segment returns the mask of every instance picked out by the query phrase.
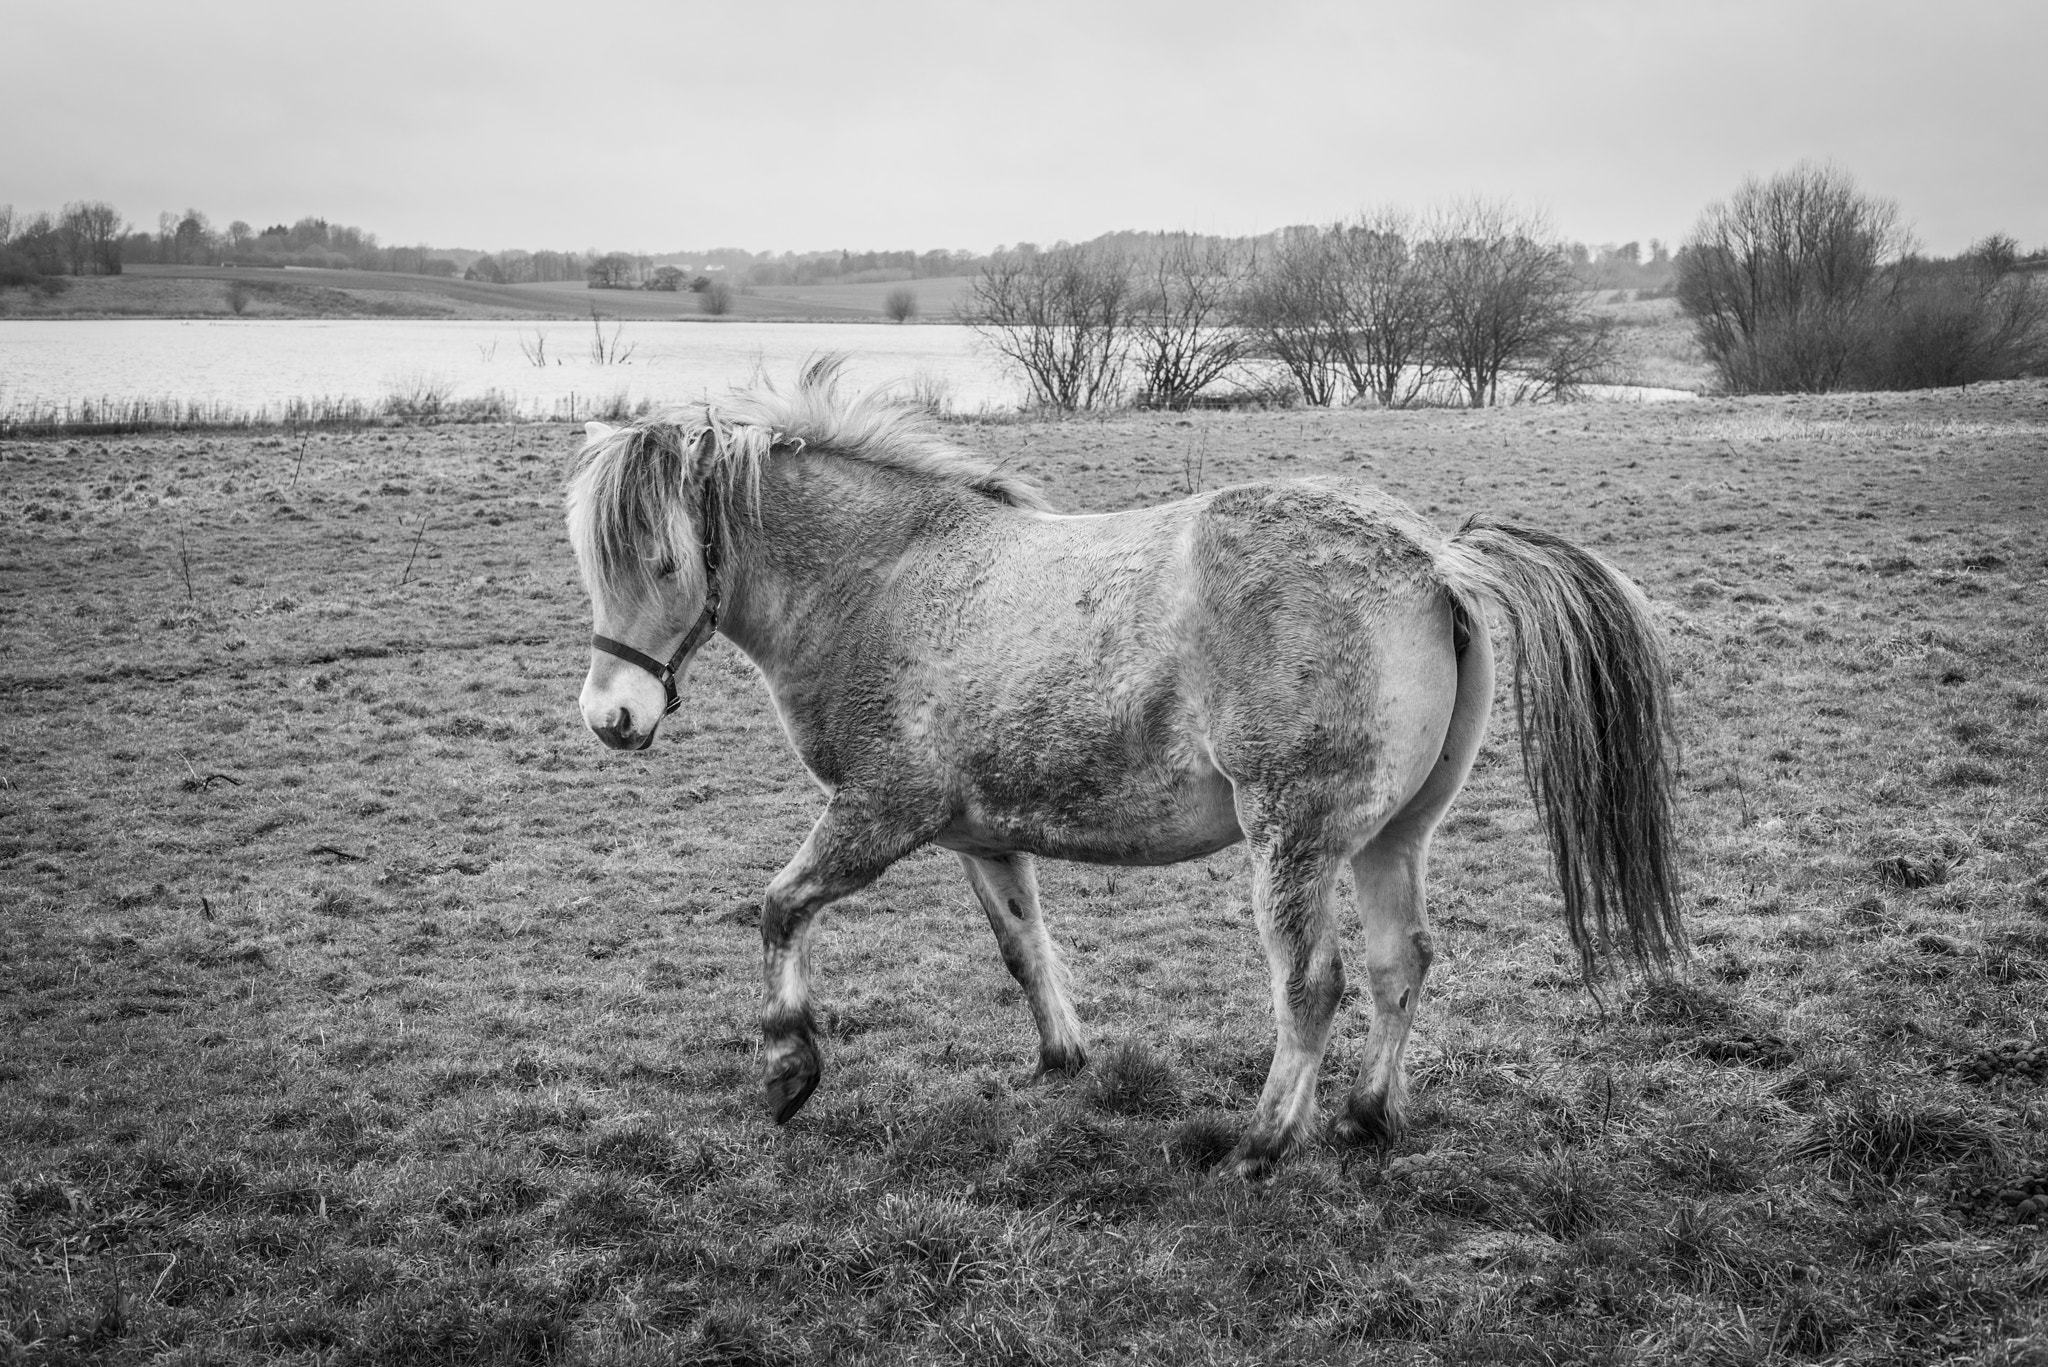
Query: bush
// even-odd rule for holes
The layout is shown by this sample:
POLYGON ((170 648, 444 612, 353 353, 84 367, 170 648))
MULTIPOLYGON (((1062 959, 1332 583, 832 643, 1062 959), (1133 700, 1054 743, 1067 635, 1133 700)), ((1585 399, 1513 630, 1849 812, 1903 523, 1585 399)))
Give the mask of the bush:
POLYGON ((1879 316, 1854 375, 1861 388, 1910 389, 1953 386, 2038 373, 2048 362, 2048 290, 2042 283, 1998 264, 1995 259, 1975 252, 1957 262, 1902 262, 1890 306, 1879 316))
POLYGON ((1603 375, 1611 352, 1609 327, 1589 314, 1584 296, 1572 274, 1567 248, 1541 214, 1520 211, 1505 202, 1469 200, 1442 211, 1426 225, 1422 267, 1435 300, 1429 348, 1435 362, 1472 408, 1570 395, 1603 375))
POLYGON ((985 344, 1023 371, 1036 402, 1059 411, 1073 411, 1113 405, 1122 396, 1136 302, 1133 264, 1125 253, 1104 244, 1059 245, 1042 251, 1020 249, 993 256, 976 279, 961 309, 962 320, 977 332, 985 344))
POLYGON ((1894 203, 1864 194, 1847 174, 1830 166, 1803 165, 1765 180, 1746 179, 1731 198, 1706 208, 1679 255, 1676 293, 1708 361, 1728 392, 1822 392, 1846 384, 1890 292, 1892 266, 1903 257, 1910 242, 1894 203))
POLYGON ((884 302, 884 309, 890 319, 900 324, 917 313, 917 295, 909 286, 898 286, 888 292, 884 302))
POLYGON ((1894 203, 1865 195, 1846 174, 1830 167, 1803 166, 1763 181, 1747 180, 1730 200, 1708 207, 1679 256, 1676 295, 1724 389, 1732 393, 1921 388, 2017 377, 2048 367, 2048 290, 2016 270, 2018 251, 2010 238, 1994 234, 1957 261, 1932 261, 1913 255, 1894 203))
POLYGON ((700 310, 709 316, 722 316, 731 310, 734 290, 725 280, 709 280, 699 294, 700 310))

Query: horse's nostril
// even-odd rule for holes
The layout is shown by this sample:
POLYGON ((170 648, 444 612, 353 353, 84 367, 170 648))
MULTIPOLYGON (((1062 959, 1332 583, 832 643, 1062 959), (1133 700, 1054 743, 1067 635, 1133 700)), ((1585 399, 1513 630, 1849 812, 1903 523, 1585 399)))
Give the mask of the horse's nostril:
POLYGON ((617 711, 612 730, 622 737, 631 733, 633 720, 629 709, 622 706, 617 711))

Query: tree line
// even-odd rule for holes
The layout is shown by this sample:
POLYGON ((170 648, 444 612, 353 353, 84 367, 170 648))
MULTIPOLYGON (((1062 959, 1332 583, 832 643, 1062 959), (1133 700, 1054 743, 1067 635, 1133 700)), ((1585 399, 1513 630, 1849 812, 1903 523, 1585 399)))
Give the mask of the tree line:
POLYGON ((64 288, 64 277, 120 273, 122 267, 121 236, 125 228, 119 212, 101 200, 68 203, 60 213, 17 214, 11 205, 0 205, 0 288, 34 286, 53 294, 64 288))
POLYGON ((425 246, 383 246, 372 232, 310 216, 289 225, 277 224, 259 230, 238 219, 221 229, 200 209, 160 213, 154 230, 128 223, 118 209, 102 200, 68 203, 60 213, 19 214, 10 206, 0 206, 0 287, 30 285, 55 293, 66 276, 118 275, 130 264, 305 266, 451 276, 459 270, 458 262, 425 246))
POLYGON ((1570 394, 1602 378, 1611 356, 1609 322, 1594 315, 1581 273, 1589 256, 1555 234, 1544 217, 1500 201, 1467 200, 1421 215, 1389 207, 1327 225, 1294 227, 1262 239, 1230 240, 1186 234, 1122 235, 1085 244, 999 251, 978 275, 960 314, 1023 374, 1037 403, 1064 411, 1122 403, 1185 409, 1226 376, 1244 379, 1247 361, 1262 361, 1287 399, 1316 405, 1362 401, 1388 407, 1451 402, 1477 407, 1570 394))
POLYGON ((1735 393, 1938 387, 2048 373, 2048 252, 2023 256, 2012 237, 1994 233, 1950 260, 1920 254, 1894 203, 1865 194, 1839 169, 1807 166, 1743 184, 1732 198, 1710 205, 1675 253, 1654 238, 1646 255, 1635 242, 1596 251, 1559 237, 1542 217, 1500 201, 1466 200, 1419 216, 1397 207, 1240 241, 1185 234, 1113 234, 1088 243, 1000 249, 980 269, 959 316, 1024 375, 1036 404, 1067 411, 1124 403, 1184 409, 1228 379, 1253 396, 1308 403, 1489 405, 1569 396, 1614 375, 1612 319, 1593 312, 1592 299, 1607 289, 1675 296, 1722 391, 1735 393))

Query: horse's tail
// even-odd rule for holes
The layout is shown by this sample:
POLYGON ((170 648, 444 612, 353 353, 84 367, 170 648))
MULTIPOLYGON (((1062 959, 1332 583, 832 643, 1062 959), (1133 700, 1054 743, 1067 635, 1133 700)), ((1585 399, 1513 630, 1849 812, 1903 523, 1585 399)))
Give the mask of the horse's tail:
POLYGON ((1514 690, 1526 775, 1547 831, 1555 871, 1562 888, 1568 930, 1589 983, 1596 973, 1596 937, 1614 945, 1621 930, 1632 958, 1645 969, 1659 969, 1684 948, 1672 846, 1675 746, 1666 662, 1641 591, 1595 555, 1551 533, 1472 517, 1440 551, 1437 561, 1458 597, 1491 599, 1503 609, 1516 647, 1514 690))

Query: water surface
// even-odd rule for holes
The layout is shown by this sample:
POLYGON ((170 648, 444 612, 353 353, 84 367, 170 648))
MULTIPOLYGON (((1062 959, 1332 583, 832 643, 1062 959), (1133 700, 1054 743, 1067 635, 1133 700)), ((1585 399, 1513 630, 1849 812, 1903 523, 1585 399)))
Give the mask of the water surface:
POLYGON ((590 324, 422 320, 0 320, 0 414, 91 400, 162 399, 253 409, 300 398, 347 398, 373 402, 423 380, 446 387, 457 400, 499 390, 526 413, 549 414, 575 400, 580 411, 617 395, 663 403, 716 395, 761 373, 786 383, 810 356, 827 351, 846 352, 848 379, 861 388, 925 378, 947 386, 953 409, 1015 408, 1025 395, 966 328, 950 325, 632 322, 605 325, 605 339, 631 351, 624 364, 599 364, 593 357, 590 324), (527 353, 544 347, 545 364, 535 365, 527 353))
MULTIPOLYGON (((1013 410, 1027 398, 1026 387, 967 327, 946 325, 637 321, 604 325, 604 346, 624 353, 623 364, 600 363, 593 354, 593 327, 572 322, 401 320, 0 320, 0 415, 35 413, 90 401, 163 400, 241 410, 273 409, 292 399, 346 399, 372 403, 428 385, 456 401, 498 391, 524 416, 570 416, 603 408, 616 399, 664 404, 714 396, 761 375, 787 383, 811 356, 844 352, 848 379, 857 388, 918 384, 937 391, 952 411, 1013 410)), ((1591 398, 1648 401, 1694 398, 1686 391, 1596 385, 1591 398)), ((1276 379, 1278 368, 1269 365, 1248 379, 1276 379)))

